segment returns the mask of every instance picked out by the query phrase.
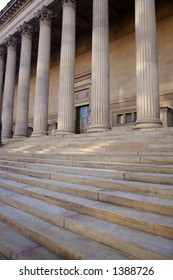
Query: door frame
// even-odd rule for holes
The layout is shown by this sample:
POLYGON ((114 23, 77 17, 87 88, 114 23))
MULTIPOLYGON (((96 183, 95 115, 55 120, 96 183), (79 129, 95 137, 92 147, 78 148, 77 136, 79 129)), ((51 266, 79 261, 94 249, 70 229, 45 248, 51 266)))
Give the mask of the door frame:
MULTIPOLYGON (((77 110, 81 107, 83 107, 88 106, 89 108, 89 115, 90 113, 90 106, 89 102, 85 102, 81 104, 76 104, 75 109, 75 131, 77 134, 77 110)), ((79 134, 81 134, 80 132, 79 134)))

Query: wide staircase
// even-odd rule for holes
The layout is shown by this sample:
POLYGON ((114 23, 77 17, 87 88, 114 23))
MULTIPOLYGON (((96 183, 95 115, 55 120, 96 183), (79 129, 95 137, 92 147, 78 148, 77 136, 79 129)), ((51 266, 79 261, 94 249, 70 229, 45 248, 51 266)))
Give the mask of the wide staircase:
POLYGON ((132 259, 173 259, 173 128, 164 128, 156 130, 138 131, 131 130, 113 131, 104 133, 51 137, 15 139, 4 142, 4 146, 0 150, 0 259, 96 259, 117 259, 121 260, 132 259))

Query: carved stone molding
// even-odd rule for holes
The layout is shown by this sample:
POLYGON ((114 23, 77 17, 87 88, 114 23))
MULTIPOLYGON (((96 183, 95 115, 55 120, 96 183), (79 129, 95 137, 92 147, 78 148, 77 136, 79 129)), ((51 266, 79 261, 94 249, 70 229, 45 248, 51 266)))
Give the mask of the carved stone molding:
POLYGON ((33 27, 26 22, 25 22, 17 28, 18 32, 25 36, 31 37, 33 32, 33 27))
POLYGON ((8 37, 4 39, 4 44, 8 46, 9 47, 11 47, 16 48, 17 40, 16 38, 11 35, 8 36, 8 37))
POLYGON ((5 53, 4 47, 0 46, 0 57, 2 57, 6 54, 5 53))
POLYGON ((54 13, 50 10, 44 5, 44 6, 35 13, 35 18, 41 21, 46 21, 50 23, 52 22, 52 21, 55 17, 54 13))

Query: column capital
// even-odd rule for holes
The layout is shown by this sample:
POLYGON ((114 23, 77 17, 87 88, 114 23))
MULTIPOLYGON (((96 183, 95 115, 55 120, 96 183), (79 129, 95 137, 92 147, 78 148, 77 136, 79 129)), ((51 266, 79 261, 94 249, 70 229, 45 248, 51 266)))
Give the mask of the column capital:
POLYGON ((62 6, 66 5, 70 5, 75 7, 77 3, 78 4, 81 0, 58 0, 62 5, 62 6))
POLYGON ((54 13, 50 10, 44 5, 43 7, 42 5, 42 8, 38 10, 35 14, 35 18, 40 20, 41 21, 45 21, 49 23, 53 22, 52 21, 55 17, 54 13))
POLYGON ((25 22, 17 28, 18 32, 22 34, 22 35, 27 37, 31 37, 33 32, 33 27, 26 22, 25 22))
POLYGON ((17 39, 11 35, 10 35, 4 39, 4 44, 8 46, 9 47, 17 48, 16 47, 17 43, 17 39))

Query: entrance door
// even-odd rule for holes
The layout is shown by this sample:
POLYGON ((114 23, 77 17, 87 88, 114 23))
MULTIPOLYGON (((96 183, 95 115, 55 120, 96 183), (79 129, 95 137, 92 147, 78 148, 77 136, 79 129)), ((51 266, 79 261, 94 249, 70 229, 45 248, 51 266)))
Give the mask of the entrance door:
POLYGON ((89 123, 89 105, 85 105, 87 106, 77 107, 77 116, 76 129, 76 133, 78 134, 82 133, 86 133, 88 129, 89 123))

